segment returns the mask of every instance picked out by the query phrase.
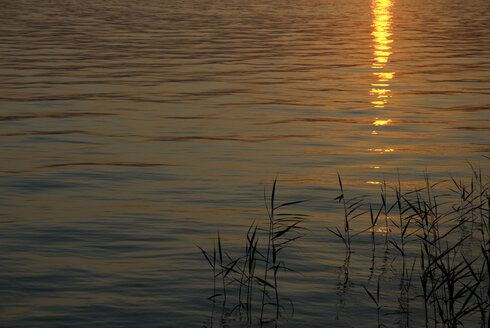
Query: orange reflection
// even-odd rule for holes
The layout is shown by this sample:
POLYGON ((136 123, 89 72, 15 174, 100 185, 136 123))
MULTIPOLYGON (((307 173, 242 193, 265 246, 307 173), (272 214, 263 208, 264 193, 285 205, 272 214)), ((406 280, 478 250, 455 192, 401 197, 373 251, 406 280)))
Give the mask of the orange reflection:
MULTIPOLYGON (((373 47, 373 57, 371 65, 373 72, 374 80, 371 84, 371 88, 369 92, 372 97, 371 103, 374 108, 384 108, 388 102, 392 92, 391 83, 395 76, 395 72, 390 71, 389 63, 390 57, 393 53, 392 48, 393 39, 392 38, 392 15, 391 10, 394 0, 372 0, 371 4, 373 19, 372 25, 373 47)), ((396 149, 386 146, 380 146, 368 149, 370 152, 374 152, 380 155, 393 153, 396 149)), ((392 119, 376 117, 372 124, 373 126, 378 127, 386 126, 392 123, 392 119)), ((369 181, 365 181, 366 184, 379 185, 383 182, 374 179, 369 181)), ((379 165, 374 164, 369 167, 372 169, 380 169, 379 165)), ((379 131, 373 130, 371 135, 377 135, 379 131)), ((382 226, 376 231, 384 231, 382 226)))
POLYGON ((387 125, 393 121, 391 119, 385 120, 381 120, 376 118, 376 122, 375 120, 372 124, 376 126, 380 126, 387 125))
POLYGON ((391 8, 393 4, 393 0, 373 0, 372 4, 373 20, 373 31, 372 33, 374 45, 374 55, 373 62, 371 66, 376 71, 372 74, 377 77, 377 81, 373 83, 370 92, 376 99, 371 102, 375 108, 383 108, 386 104, 391 92, 389 81, 394 78, 395 72, 385 72, 386 66, 389 62, 389 58, 392 53, 390 44, 393 43, 391 30, 392 20, 391 8))
POLYGON ((393 152, 396 150, 392 148, 385 148, 387 149, 383 148, 371 148, 367 150, 370 150, 368 151, 376 152, 380 153, 380 154, 393 152))
POLYGON ((389 227, 383 226, 376 226, 373 228, 369 228, 369 231, 372 231, 382 233, 391 232, 391 229, 389 227))
POLYGON ((393 79, 395 73, 393 72, 385 73, 387 72, 375 72, 374 75, 378 77, 378 81, 382 81, 383 82, 388 81, 392 79, 393 79))

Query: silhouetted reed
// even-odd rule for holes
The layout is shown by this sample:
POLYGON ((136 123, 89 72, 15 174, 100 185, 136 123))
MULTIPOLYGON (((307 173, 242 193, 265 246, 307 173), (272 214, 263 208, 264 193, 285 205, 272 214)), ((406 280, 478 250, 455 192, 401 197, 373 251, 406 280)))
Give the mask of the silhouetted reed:
POLYGON ((380 302, 380 278, 378 277, 376 292, 376 293, 374 296, 364 285, 363 287, 366 292, 376 306, 377 312, 377 326, 378 328, 382 327, 381 321, 380 318, 380 313, 381 309, 380 302))
POLYGON ((402 192, 400 181, 394 189, 396 203, 388 207, 387 215, 397 208, 398 222, 390 220, 390 224, 398 229, 398 236, 390 236, 389 242, 401 257, 400 304, 400 313, 408 314, 409 293, 416 261, 421 264, 418 273, 422 295, 426 327, 456 327, 462 325, 466 317, 472 316, 477 310, 480 314, 481 327, 488 327, 489 297, 488 237, 489 189, 483 178, 481 171, 477 171, 472 168, 473 175, 468 184, 452 179, 453 186, 451 190, 453 194, 439 194, 437 188, 440 183, 431 183, 427 175, 425 179, 425 187, 408 192, 402 192), (419 244, 420 252, 409 255, 406 250, 406 246, 409 241, 413 250, 419 244), (408 257, 412 257, 412 265, 409 271, 406 266, 408 257), (453 203, 454 195, 458 197, 457 204, 453 203))
MULTIPOLYGON (((328 230, 342 240, 345 246, 346 250, 346 258, 351 253, 352 231, 351 225, 353 220, 361 216, 367 212, 361 210, 364 204, 364 196, 356 197, 351 199, 347 199, 344 190, 341 177, 338 173, 338 181, 341 194, 335 198, 338 202, 342 204, 343 210, 343 228, 335 227, 335 230, 327 227, 328 230)), ((360 231, 363 232, 370 228, 360 231)))
MULTIPOLYGON (((398 309, 394 311, 401 316, 397 326, 409 328, 413 312, 423 314, 425 327, 445 327, 452 328, 464 325, 490 327, 490 191, 489 184, 482 171, 471 166, 471 177, 467 180, 451 179, 433 184, 426 174, 424 187, 413 190, 403 191, 400 177, 392 189, 386 182, 381 185, 380 202, 376 204, 369 204, 364 197, 347 198, 341 178, 338 174, 340 195, 335 198, 341 205, 343 216, 341 227, 327 227, 345 246, 345 259, 339 267, 343 275, 339 284, 344 291, 349 285, 349 263, 358 255, 352 252, 352 244, 356 242, 356 236, 369 231, 371 243, 371 264, 366 285, 361 282, 353 286, 362 286, 376 308, 377 322, 378 327, 386 326, 382 315, 393 314, 388 308, 395 300, 386 300, 387 307, 381 305, 381 297, 385 273, 399 279, 398 309), (376 269, 376 239, 381 232, 384 236, 384 260, 381 270, 376 269), (376 292, 368 286, 377 277, 376 292), (380 221, 384 216, 384 223, 379 227, 380 221), (367 227, 362 227, 363 222, 367 222, 367 227), (392 191, 393 197, 387 198, 392 191)), ((225 302, 232 286, 237 285, 237 304, 232 310, 238 309, 239 316, 249 324, 256 322, 263 324, 271 322, 277 326, 282 310, 279 283, 279 271, 288 269, 280 251, 302 236, 300 226, 304 219, 304 215, 280 213, 280 209, 304 202, 299 200, 275 206, 276 181, 274 181, 269 199, 266 203, 268 221, 262 225, 254 221, 247 230, 245 254, 234 257, 225 252, 219 233, 211 252, 200 249, 212 270, 213 278, 213 301, 219 297, 225 302), (222 281, 222 292, 217 291, 217 279, 222 281)), ((393 290, 389 290, 384 297, 393 297, 393 290)))
POLYGON ((302 236, 300 223, 304 220, 305 215, 280 212, 281 209, 305 202, 305 200, 288 202, 275 206, 276 188, 277 180, 274 180, 270 197, 268 201, 264 190, 264 200, 266 200, 267 220, 263 227, 255 221, 249 226, 246 236, 245 251, 244 255, 230 256, 223 247, 219 232, 217 239, 218 249, 214 247, 212 253, 200 248, 205 258, 213 270, 213 295, 209 298, 214 301, 216 297, 222 296, 224 309, 226 307, 227 297, 227 290, 235 291, 237 295, 233 295, 235 304, 228 315, 232 315, 236 312, 240 320, 244 321, 249 325, 257 321, 260 325, 267 323, 272 323, 276 326, 284 308, 281 304, 279 288, 279 271, 284 270, 291 270, 286 264, 281 255, 282 251, 290 244, 302 236), (223 294, 216 293, 216 280, 219 276, 223 283, 223 294), (227 262, 223 260, 225 253, 227 262))

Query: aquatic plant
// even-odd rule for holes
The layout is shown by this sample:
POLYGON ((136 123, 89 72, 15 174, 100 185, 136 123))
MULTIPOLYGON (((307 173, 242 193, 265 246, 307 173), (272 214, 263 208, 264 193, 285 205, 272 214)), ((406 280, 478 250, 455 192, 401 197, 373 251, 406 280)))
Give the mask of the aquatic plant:
MULTIPOLYGON (((472 317, 479 311, 481 328, 490 326, 489 315, 489 268, 488 263, 489 237, 488 222, 490 192, 488 184, 484 179, 481 171, 472 168, 472 176, 468 184, 451 179, 453 186, 449 189, 453 194, 439 193, 437 188, 441 183, 431 183, 428 176, 425 177, 425 187, 402 193, 399 180, 395 189, 395 204, 388 207, 388 214, 397 209, 399 221, 390 220, 390 222, 399 232, 398 236, 391 235, 389 241, 402 259, 400 290, 400 313, 409 315, 408 304, 409 300, 408 293, 413 285, 412 279, 414 274, 418 275, 420 286, 414 286, 421 289, 426 327, 456 327, 462 325, 467 317, 472 317), (408 243, 412 249, 419 248, 419 252, 408 253, 405 248, 408 243), (412 265, 410 271, 406 267, 406 262, 411 256, 412 265), (418 271, 414 273, 417 260, 420 267, 418 271), (455 205, 454 196, 458 199, 455 205)), ((373 295, 368 293, 372 300, 373 295)))
MULTIPOLYGON (((365 196, 348 199, 340 175, 337 176, 341 194, 334 199, 340 203, 343 214, 342 226, 327 228, 346 247, 345 259, 340 268, 344 275, 343 281, 339 283, 345 291, 350 288, 363 288, 366 296, 375 307, 378 327, 386 327, 385 315, 400 314, 399 327, 411 327, 414 312, 422 314, 425 327, 445 327, 452 328, 464 325, 490 327, 490 192, 488 180, 480 170, 471 166, 471 177, 467 180, 448 179, 434 184, 426 174, 424 187, 403 191, 400 177, 393 187, 383 182, 378 203, 370 203, 365 196), (358 237, 369 232, 372 256, 368 279, 354 284, 349 283, 349 264, 352 257, 359 256, 351 250, 358 237), (384 259, 382 268, 375 264, 377 234, 384 234, 384 259), (399 281, 399 295, 382 293, 384 282, 391 280, 399 281), (393 304, 398 304, 398 308, 393 312, 393 304), (376 280, 375 292, 371 285, 376 280)), ((304 202, 304 200, 275 205, 277 181, 273 181, 270 197, 266 202, 267 218, 266 222, 253 221, 246 234, 245 251, 243 255, 231 256, 225 251, 219 233, 211 251, 201 250, 213 273, 213 302, 218 298, 228 303, 227 296, 236 291, 235 305, 227 315, 238 313, 238 317, 249 325, 254 322, 261 325, 271 323, 277 326, 284 309, 280 291, 279 272, 288 269, 282 250, 302 236, 304 215, 283 213, 280 209, 304 202), (216 292, 218 278, 222 281, 222 292, 216 292)))
POLYGON ((264 190, 264 200, 266 201, 267 221, 261 225, 254 220, 246 232, 245 254, 232 256, 224 250, 219 232, 217 239, 218 250, 215 246, 211 253, 198 246, 213 271, 213 295, 209 297, 214 302, 218 296, 222 296, 224 309, 227 305, 227 290, 233 290, 236 294, 232 302, 236 302, 227 315, 231 316, 236 312, 241 320, 245 320, 249 325, 256 321, 260 324, 273 323, 277 326, 278 321, 284 308, 281 304, 279 288, 279 272, 291 270, 281 255, 282 251, 293 242, 303 236, 301 224, 305 220, 305 215, 280 212, 281 209, 305 202, 306 200, 287 202, 275 205, 277 180, 274 180, 270 197, 268 201, 264 190), (216 293, 216 280, 219 276, 223 282, 223 294, 216 293), (225 253, 227 262, 222 261, 225 253))
MULTIPOLYGON (((351 224, 353 220, 365 214, 368 211, 360 211, 363 207, 365 198, 364 196, 356 197, 351 199, 347 199, 344 190, 340 174, 338 174, 338 181, 341 194, 335 198, 338 202, 342 204, 344 216, 343 219, 343 228, 335 227, 335 230, 329 227, 326 228, 335 235, 340 238, 345 245, 346 251, 346 257, 348 257, 351 252, 352 232, 351 224)), ((362 231, 363 232, 369 229, 369 228, 362 231)))

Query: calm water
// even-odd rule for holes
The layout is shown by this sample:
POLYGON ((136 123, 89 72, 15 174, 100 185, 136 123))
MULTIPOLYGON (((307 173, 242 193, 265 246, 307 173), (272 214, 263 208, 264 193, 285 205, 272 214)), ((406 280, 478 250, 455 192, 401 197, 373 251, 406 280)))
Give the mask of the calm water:
MULTIPOLYGON (((18 1, 2 2, 0 33, 0 327, 200 327, 211 316, 210 294, 213 282, 194 242, 209 248, 219 228, 227 244, 236 245, 253 218, 264 219, 263 191, 277 175, 280 200, 312 199, 299 209, 311 216, 304 225, 313 231, 303 239, 301 248, 291 255, 292 266, 304 276, 293 276, 286 293, 295 303, 296 315, 282 326, 350 327, 349 314, 353 309, 365 315, 365 327, 371 326, 375 314, 362 306, 370 302, 362 289, 353 288, 347 296, 339 292, 337 281, 343 258, 324 227, 336 224, 338 209, 335 205, 337 171, 342 174, 345 187, 354 194, 378 194, 380 181, 395 181, 397 172, 409 186, 418 185, 427 171, 435 179, 468 176, 467 160, 488 168, 490 116, 490 1, 423 0, 269 1, 148 0, 143 4, 131 0, 49 1, 18 1)), ((354 278, 371 264, 359 259, 352 268, 354 278)))

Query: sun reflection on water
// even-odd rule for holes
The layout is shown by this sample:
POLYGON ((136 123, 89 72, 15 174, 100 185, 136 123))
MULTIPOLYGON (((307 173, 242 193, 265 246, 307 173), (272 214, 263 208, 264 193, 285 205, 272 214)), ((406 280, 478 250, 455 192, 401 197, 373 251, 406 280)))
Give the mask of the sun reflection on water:
POLYGON ((371 149, 367 149, 372 152, 376 152, 381 154, 394 152, 396 150, 392 148, 385 148, 387 149, 383 148, 369 148, 371 149))
MULTIPOLYGON (((370 100, 373 107, 378 109, 385 108, 391 95, 391 82, 395 76, 395 72, 391 71, 389 66, 390 58, 392 54, 392 16, 391 9, 394 0, 372 0, 372 10, 373 22, 372 24, 373 30, 371 34, 373 38, 373 57, 371 65, 373 72, 374 80, 371 84, 370 94, 374 99, 370 100)), ((380 155, 395 152, 394 148, 387 146, 379 146, 368 149, 369 152, 374 152, 380 155)), ((371 124, 377 128, 392 124, 392 119, 376 117, 377 118, 371 124)), ((376 185, 382 183, 374 179, 370 181, 366 181, 366 183, 376 185)), ((369 167, 372 169, 380 169, 379 165, 374 164, 369 167)), ((377 130, 372 130, 370 134, 375 135, 379 134, 377 130)))
POLYGON ((393 121, 390 119, 385 120, 381 120, 377 118, 376 117, 376 122, 375 120, 372 124, 376 126, 381 126, 390 124, 393 121))
POLYGON ((393 4, 393 0, 373 0, 372 4, 373 18, 373 31, 372 33, 374 45, 374 55, 373 62, 371 66, 375 71, 373 74, 377 78, 376 82, 372 83, 372 88, 369 93, 376 98, 371 102, 375 108, 381 108, 385 107, 391 92, 390 85, 388 82, 394 78, 395 72, 386 72, 386 66, 389 62, 389 58, 392 53, 390 44, 393 43, 391 29, 392 19, 391 8, 393 4))

